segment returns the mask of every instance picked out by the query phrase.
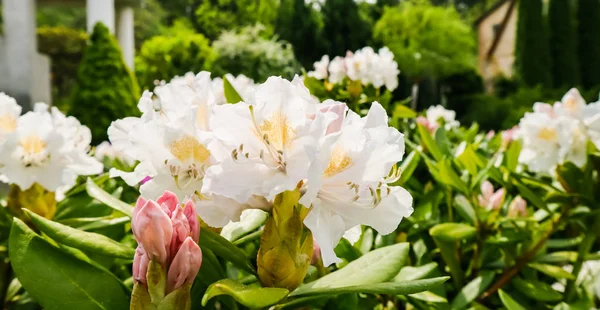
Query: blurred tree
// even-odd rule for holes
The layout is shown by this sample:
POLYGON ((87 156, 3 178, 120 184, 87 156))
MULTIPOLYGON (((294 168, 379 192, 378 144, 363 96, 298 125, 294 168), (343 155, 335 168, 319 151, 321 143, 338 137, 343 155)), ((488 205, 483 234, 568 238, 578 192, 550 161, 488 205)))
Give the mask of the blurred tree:
POLYGON ((471 27, 462 20, 456 10, 452 7, 440 7, 432 6, 428 1, 404 1, 399 6, 386 8, 383 15, 375 26, 374 33, 375 38, 379 40, 393 52, 401 70, 413 83, 412 100, 414 109, 418 99, 419 83, 425 78, 429 77, 439 79, 469 70, 474 66, 475 44, 471 27))
POLYGON ((141 48, 143 42, 155 36, 164 34, 167 29, 166 25, 168 13, 163 8, 157 0, 144 0, 142 6, 135 9, 134 18, 134 25, 135 45, 137 49, 141 48))
POLYGON ((518 1, 518 16, 517 31, 516 54, 516 64, 520 77, 526 85, 533 86, 540 84, 546 87, 551 87, 552 83, 550 50, 549 47, 542 9, 542 0, 528 0, 526 1, 518 1))
POLYGON ((156 36, 144 42, 142 47, 135 60, 135 66, 136 74, 141 86, 145 89, 153 89, 155 80, 169 80, 175 76, 182 76, 186 73, 191 71, 196 73, 200 71, 209 69, 215 57, 215 54, 210 46, 210 42, 201 34, 195 32, 190 26, 185 24, 185 20, 181 19, 166 31, 169 35, 160 36, 156 36))
POLYGON ((550 40, 550 46, 552 69, 553 85, 557 87, 578 85, 579 81, 579 68, 577 58, 576 34, 571 11, 571 1, 567 0, 551 0, 549 6, 548 18, 549 22, 550 40))
POLYGON ((583 87, 590 88, 600 84, 600 22, 600 2, 597 0, 578 0, 578 33, 579 43, 578 45, 581 80, 583 87))
POLYGON ((116 41, 106 26, 99 23, 95 25, 78 71, 77 82, 73 90, 70 113, 91 129, 94 144, 96 144, 107 139, 107 129, 113 120, 135 115, 139 113, 136 107, 139 96, 139 88, 133 76, 124 63, 120 49, 116 41))
POLYGON ((315 10, 303 0, 281 0, 278 11, 275 27, 275 32, 279 38, 288 42, 292 45, 296 57, 301 64, 308 70, 312 68, 313 62, 318 61, 324 52, 322 34, 322 30, 319 26, 315 10))
POLYGON ((235 30, 244 26, 254 25, 256 23, 260 23, 265 26, 269 34, 272 34, 273 28, 277 13, 277 2, 274 0, 206 0, 200 2, 195 11, 195 15, 194 24, 197 30, 211 40, 215 40, 223 31, 230 30, 235 30))
POLYGON ((46 26, 51 27, 63 26, 74 29, 86 30, 86 16, 85 7, 73 7, 67 6, 53 5, 51 6, 40 6, 37 11, 37 26, 42 27, 46 26))
POLYGON ((353 0, 325 0, 321 9, 324 23, 323 36, 328 44, 327 49, 327 53, 330 57, 343 55, 348 51, 354 51, 365 46, 371 38, 371 30, 366 22, 360 15, 357 3, 353 0))

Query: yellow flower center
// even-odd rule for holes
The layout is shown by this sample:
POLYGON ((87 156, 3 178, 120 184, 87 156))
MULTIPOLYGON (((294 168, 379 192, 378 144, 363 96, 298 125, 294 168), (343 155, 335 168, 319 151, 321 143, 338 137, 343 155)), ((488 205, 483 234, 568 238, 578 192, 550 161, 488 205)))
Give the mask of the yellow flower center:
POLYGON ((285 116, 281 112, 277 112, 269 119, 264 121, 259 127, 261 134, 266 136, 270 144, 278 150, 283 150, 289 146, 295 135, 293 128, 289 124, 285 116))
POLYGON ((21 146, 26 154, 38 154, 44 151, 46 144, 43 140, 42 142, 41 137, 34 135, 23 138, 20 142, 21 146))
POLYGON ((538 133, 538 138, 548 141, 552 141, 556 140, 557 136, 557 134, 555 130, 551 128, 542 128, 538 133))
POLYGON ((3 114, 5 115, 0 115, 0 131, 7 132, 7 133, 15 131, 17 126, 17 121, 13 116, 8 114, 3 114))
POLYGON ((210 151, 203 145, 197 141, 193 136, 186 135, 181 138, 175 141, 168 146, 168 148, 172 155, 182 162, 192 159, 194 162, 203 163, 210 157, 210 151))
POLYGON ((335 147, 332 151, 330 158, 329 164, 324 173, 324 177, 330 177, 339 173, 343 171, 353 164, 352 159, 339 147, 335 147))

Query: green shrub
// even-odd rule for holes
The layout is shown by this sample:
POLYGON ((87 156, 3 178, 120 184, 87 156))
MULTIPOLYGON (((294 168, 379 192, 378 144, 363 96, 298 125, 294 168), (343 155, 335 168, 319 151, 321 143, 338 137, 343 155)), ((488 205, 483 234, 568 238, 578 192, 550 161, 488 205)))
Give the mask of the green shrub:
POLYGON ((52 94, 54 105, 64 112, 69 112, 68 99, 76 80, 78 67, 83 57, 83 53, 87 44, 88 36, 86 32, 61 26, 55 27, 41 27, 37 29, 38 47, 38 51, 50 57, 51 63, 52 94))
POLYGON ((94 143, 98 143, 107 139, 106 130, 113 120, 137 114, 136 104, 139 97, 139 88, 133 76, 124 63, 120 49, 115 39, 104 25, 98 22, 95 26, 78 71, 77 82, 73 90, 70 114, 76 117, 91 129, 94 143))
POLYGON ((238 32, 224 32, 212 45, 219 56, 214 64, 213 71, 216 75, 222 75, 226 73, 230 73, 234 75, 243 74, 258 82, 262 82, 270 76, 281 76, 287 78, 292 78, 295 74, 300 72, 300 66, 294 55, 292 47, 288 44, 283 42, 277 41, 276 38, 269 39, 262 37, 262 32, 264 28, 260 25, 246 27, 238 32))
POLYGON ((153 89, 155 80, 169 80, 173 77, 178 75, 180 76, 188 72, 196 72, 209 69, 215 55, 206 38, 201 34, 195 33, 179 24, 172 28, 169 35, 161 36, 157 36, 145 42, 135 60, 135 69, 138 80, 143 89, 153 89))

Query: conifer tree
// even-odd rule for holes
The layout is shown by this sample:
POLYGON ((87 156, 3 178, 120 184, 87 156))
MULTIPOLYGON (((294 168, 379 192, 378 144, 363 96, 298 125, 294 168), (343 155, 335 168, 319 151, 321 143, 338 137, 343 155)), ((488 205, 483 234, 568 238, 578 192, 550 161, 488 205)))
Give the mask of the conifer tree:
POLYGON ((517 36, 517 46, 516 50, 517 64, 517 68, 521 78, 526 85, 533 86, 541 84, 547 87, 552 87, 551 62, 549 48, 542 9, 542 0, 525 0, 519 1, 518 13, 517 36))
POLYGON ((550 36, 550 49, 552 61, 552 70, 553 84, 555 87, 579 85, 579 67, 577 59, 577 48, 576 35, 571 7, 571 1, 567 0, 550 0, 548 16, 550 36))
POLYGON ((600 22, 600 2, 597 0, 578 0, 578 37, 579 41, 578 45, 581 82, 584 87, 589 88, 600 84, 600 22))
POLYGON ((95 26, 88 45, 84 52, 83 58, 78 70, 77 81, 72 94, 70 114, 79 119, 81 123, 88 126, 91 130, 94 143, 98 143, 107 139, 107 129, 112 121, 139 113, 136 107, 139 96, 139 88, 133 76, 125 64, 119 46, 107 27, 98 22, 95 26))

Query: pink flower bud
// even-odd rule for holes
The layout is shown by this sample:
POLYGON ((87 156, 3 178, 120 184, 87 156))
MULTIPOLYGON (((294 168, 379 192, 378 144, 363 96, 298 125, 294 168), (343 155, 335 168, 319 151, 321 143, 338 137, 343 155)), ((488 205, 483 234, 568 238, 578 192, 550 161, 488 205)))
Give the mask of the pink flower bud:
POLYGON ((149 262, 150 261, 142 246, 138 246, 136 250, 133 262, 133 279, 138 282, 146 284, 146 276, 148 268, 149 262))
POLYGON ((176 207, 172 213, 171 218, 171 224, 173 229, 173 233, 170 246, 170 256, 174 255, 183 243, 190 235, 190 226, 188 221, 181 207, 176 207))
POLYGON ((437 122, 431 122, 426 118, 422 116, 418 116, 416 120, 417 123, 422 125, 428 129, 431 133, 435 132, 438 127, 439 126, 437 122))
POLYGON ((185 284, 192 284, 199 271, 202 261, 202 253, 200 248, 196 242, 191 237, 187 237, 177 252, 168 271, 167 280, 167 294, 180 287, 185 284))
POLYGON ((489 199, 489 205, 493 210, 497 210, 501 207, 504 200, 505 192, 504 188, 501 188, 493 194, 492 195, 489 199))
POLYGON ((493 185, 489 181, 485 180, 481 185, 482 198, 486 199, 484 200, 489 200, 492 195, 493 195, 494 191, 493 185))
POLYGON ((495 132, 494 130, 490 130, 486 135, 486 137, 488 140, 493 138, 495 136, 495 132))
MULTIPOLYGON (((167 215, 155 201, 149 200, 143 206, 136 204, 134 211, 135 216, 132 220, 132 230, 136 240, 144 249, 150 259, 156 259, 162 264, 166 264, 168 256, 167 250, 170 245, 173 233, 171 221, 167 215)), ((144 199, 138 199, 139 204, 144 199)))
POLYGON ((194 202, 190 200, 185 204, 185 206, 183 212, 187 219, 190 227, 190 235, 194 241, 199 242, 200 224, 198 218, 198 217, 195 211, 194 202))
POLYGON ((505 147, 513 140, 518 129, 518 126, 514 126, 513 128, 501 132, 502 140, 502 145, 505 147))
POLYGON ((174 211, 179 204, 177 196, 173 193, 169 191, 165 191, 157 200, 156 202, 158 203, 168 216, 171 216, 173 211, 174 211))
POLYGON ((518 196, 513 199, 513 200, 510 205, 508 211, 508 217, 514 217, 512 218, 521 217, 526 217, 527 215, 527 202, 519 196, 518 196))

